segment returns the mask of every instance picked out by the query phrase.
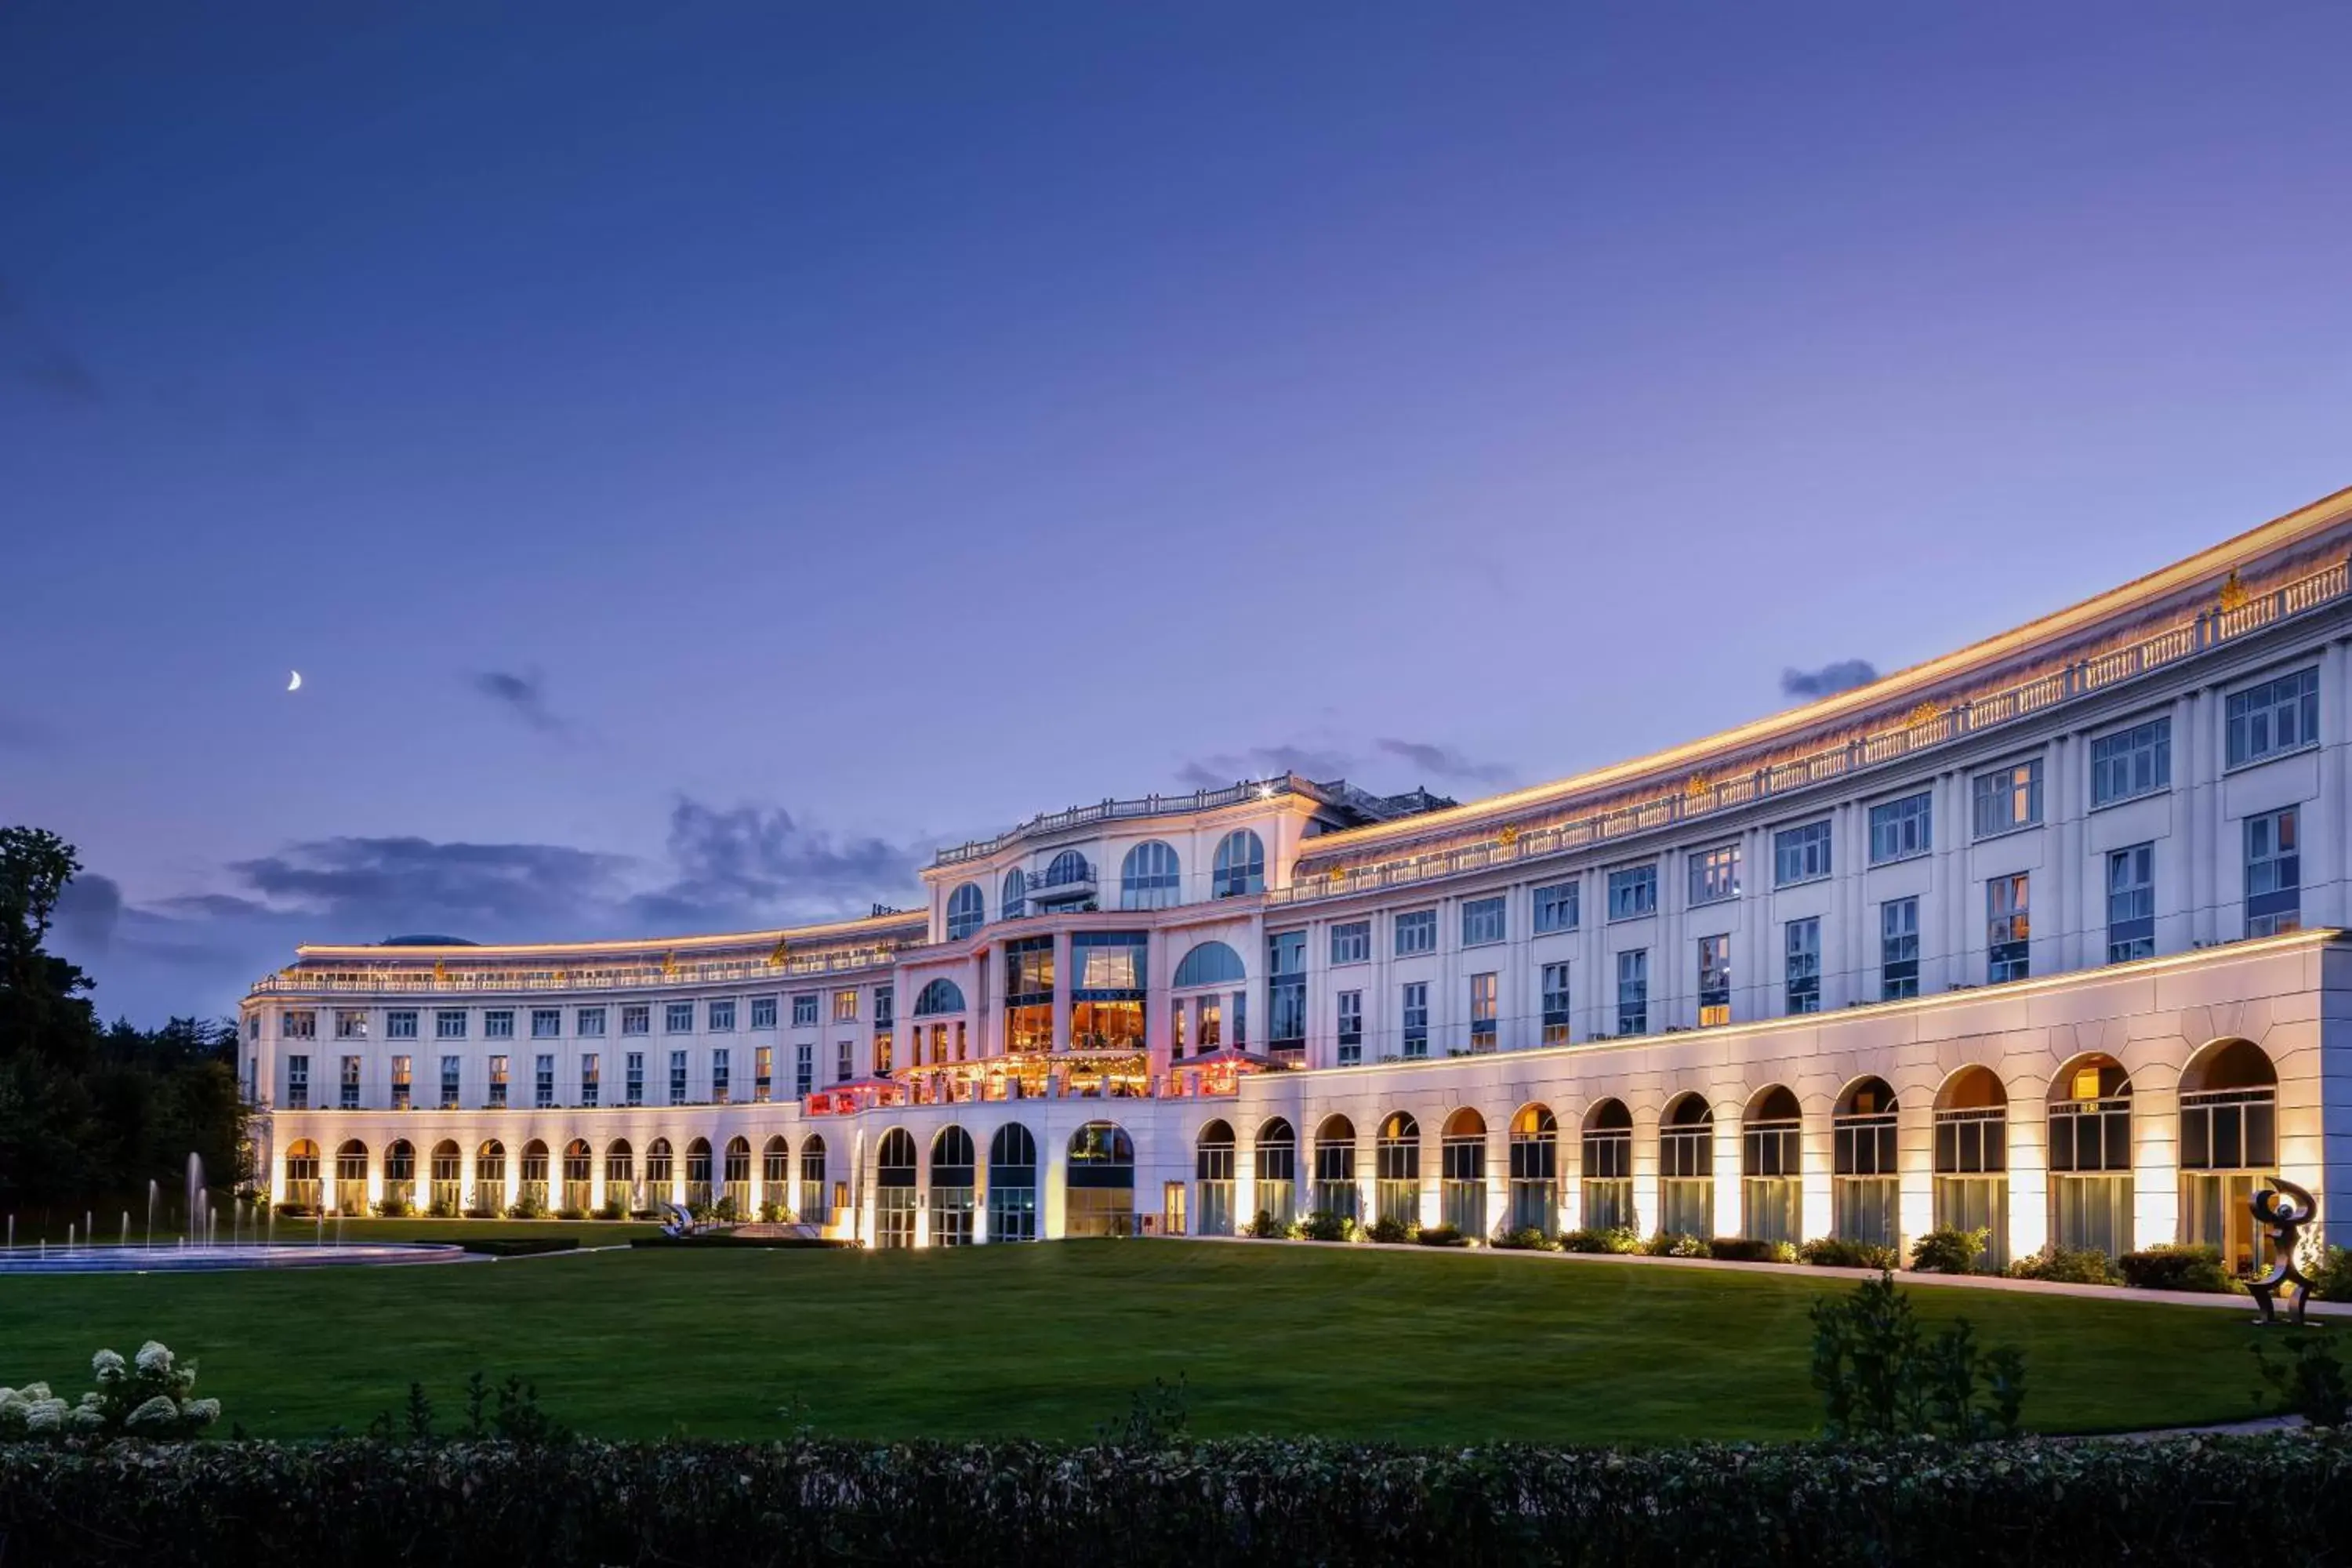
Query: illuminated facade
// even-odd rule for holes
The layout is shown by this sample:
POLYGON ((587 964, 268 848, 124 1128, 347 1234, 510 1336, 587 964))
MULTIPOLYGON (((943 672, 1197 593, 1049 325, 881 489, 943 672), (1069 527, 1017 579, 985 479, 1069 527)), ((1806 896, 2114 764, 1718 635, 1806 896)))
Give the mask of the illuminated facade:
POLYGON ((654 1197, 792 1214, 880 1246, 1040 1238, 1138 1228, 1217 1232, 1321 1208, 1468 1231, 1606 1225, 1790 1240, 1829 1233, 1903 1245, 1938 1224, 1990 1229, 1994 1254, 2204 1239, 2246 1259, 2242 1196, 2277 1173, 2320 1194, 2324 1223, 2352 1193, 2352 958, 2346 737, 2352 734, 2352 490, 2032 625, 1831 699, 1654 756, 1466 805, 1288 778, 1069 809, 936 857, 919 910, 797 931, 584 944, 309 946, 245 1002, 246 1066, 273 1197, 352 1212, 392 1198, 457 1210, 641 1208, 654 1197))

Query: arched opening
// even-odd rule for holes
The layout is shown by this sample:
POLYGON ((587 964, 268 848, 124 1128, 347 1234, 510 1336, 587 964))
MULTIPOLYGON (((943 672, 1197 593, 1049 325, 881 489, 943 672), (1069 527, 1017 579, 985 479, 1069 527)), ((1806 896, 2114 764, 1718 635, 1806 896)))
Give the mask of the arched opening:
POLYGON ((1360 1218, 1360 1192, 1356 1173, 1356 1131, 1350 1120, 1343 1115, 1328 1116, 1317 1129, 1314 1151, 1315 1182, 1313 1213, 1352 1220, 1360 1218))
POLYGON ((793 1205, 789 1198, 792 1169, 788 1142, 781 1134, 767 1139, 762 1153, 761 1220, 772 1223, 785 1222, 793 1215, 793 1205))
POLYGON ((1066 849, 1055 855, 1048 865, 1042 880, 1042 886, 1048 890, 1066 889, 1094 883, 1095 876, 1092 866, 1082 853, 1076 849, 1066 849))
POLYGON ((566 1217, 586 1217, 592 1205, 593 1164, 593 1152, 586 1140, 575 1138, 567 1143, 563 1152, 562 1173, 562 1210, 566 1217))
POLYGON ((709 1140, 698 1136, 688 1144, 685 1160, 686 1202, 690 1211, 700 1212, 710 1208, 714 1201, 712 1152, 709 1140))
POLYGON ((1128 851, 1122 862, 1120 908, 1124 910, 1152 910, 1171 907, 1180 901, 1180 866, 1176 851, 1165 842, 1151 840, 1136 845, 1128 851))
POLYGON ((920 1017, 963 1013, 966 1009, 965 998, 959 986, 952 981, 943 977, 931 980, 919 993, 914 1009, 914 1016, 920 1017))
POLYGON ((645 1206, 650 1210, 662 1204, 676 1201, 675 1165, 672 1144, 665 1138, 656 1138, 648 1146, 646 1157, 646 1181, 645 1206))
POLYGON ((2096 1250, 2116 1258, 2133 1248, 2135 1195, 2130 1079, 2120 1063, 2111 1056, 2095 1052, 2071 1061, 2052 1081, 2048 1109, 2049 1172, 2052 1246, 2067 1250, 2096 1250))
POLYGON ((967 882, 958 886, 950 894, 947 906, 945 928, 947 941, 958 941, 975 933, 985 922, 984 898, 977 883, 967 882))
POLYGON ((1894 1092, 1882 1078, 1865 1077, 1850 1083, 1838 1099, 1832 1120, 1832 1234, 1841 1239, 1895 1248, 1899 1240, 1899 1179, 1896 1173, 1897 1107, 1894 1092))
POLYGON ((885 1249, 912 1247, 915 1242, 919 1174, 917 1145, 906 1129, 892 1128, 882 1136, 877 1152, 876 1198, 877 1202, 876 1246, 885 1249))
POLYGON ((1196 1138, 1195 1173, 1197 1227, 1200 1235, 1230 1236, 1234 1233, 1235 1141, 1232 1127, 1222 1120, 1213 1120, 1202 1128, 1196 1138))
POLYGON ((506 1208, 507 1157, 503 1143, 497 1140, 488 1140, 480 1144, 477 1151, 472 1204, 467 1212, 469 1217, 498 1217, 506 1208))
POLYGON ((431 1151, 428 1173, 428 1212, 436 1217, 455 1218, 461 1213, 463 1206, 463 1159, 461 1148, 454 1140, 443 1139, 431 1151))
POLYGON ((1934 1221, 1937 1228, 1985 1232, 1986 1245, 1979 1267, 1989 1273, 2004 1271, 2009 1262, 2008 1182, 2006 1173, 2007 1095, 1999 1079, 1988 1068, 1973 1065, 1960 1068, 1946 1080, 1936 1100, 1934 1221))
POLYGON ((289 1146, 286 1157, 285 1204, 290 1207, 304 1210, 316 1210, 322 1205, 321 1157, 319 1146, 310 1139, 296 1140, 289 1146))
POLYGON ((1392 1112, 1379 1124, 1375 1144, 1375 1222, 1390 1222, 1415 1228, 1420 1223, 1420 1135, 1416 1120, 1409 1112, 1392 1112))
POLYGON ((930 1209, 929 1244, 935 1247, 966 1246, 972 1243, 975 1203, 976 1152, 971 1134, 959 1125, 950 1125, 937 1134, 931 1146, 929 1198, 930 1209))
POLYGON ((1476 1241, 1486 1235, 1486 1124, 1482 1116, 1473 1108, 1462 1107, 1452 1113, 1443 1126, 1441 1136, 1441 1221, 1476 1241))
POLYGON ((1093 1121, 1082 1126, 1070 1141, 1066 1183, 1066 1235, 1073 1237, 1128 1236, 1134 1230, 1134 1149, 1129 1135, 1115 1123, 1093 1121))
POLYGON ((1037 1240, 1037 1152, 1034 1137, 1019 1123, 1008 1123, 999 1128, 992 1139, 988 1179, 988 1237, 991 1241, 1017 1242, 1037 1240))
POLYGON ((1026 878, 1024 870, 1016 867, 1007 872, 1002 885, 1000 903, 1000 919, 1006 921, 1021 919, 1026 914, 1026 878))
POLYGON ((518 1205, 528 1217, 543 1217, 549 1207, 550 1171, 550 1152, 548 1145, 542 1140, 533 1139, 527 1142, 521 1152, 518 1205))
POLYGON ((1212 898, 1220 899, 1260 893, 1265 889, 1265 854, 1263 842, 1255 833, 1244 828, 1231 832, 1217 845, 1213 864, 1212 898))
POLYGON ((751 1179, 751 1150, 747 1138, 739 1135, 728 1142, 723 1152, 721 1205, 724 1217, 739 1220, 749 1218, 753 1214, 751 1179))
POLYGON ((1549 1235, 1558 1229, 1559 1175, 1559 1132, 1557 1120, 1548 1105, 1534 1103, 1522 1107, 1514 1116, 1509 1126, 1509 1229, 1535 1229, 1549 1235))
POLYGON ((1685 1093, 1670 1104, 1661 1124, 1659 1137, 1660 1201, 1660 1229, 1666 1234, 1706 1237, 1713 1234, 1714 1193, 1713 1172, 1714 1117, 1711 1106, 1697 1093, 1685 1093))
POLYGON ((1278 1234, 1296 1220, 1296 1134, 1289 1121, 1276 1117, 1264 1123, 1258 1131, 1254 1152, 1254 1204, 1262 1231, 1278 1234))
POLYGON ((1787 1087, 1775 1085, 1751 1097, 1742 1121, 1742 1233, 1752 1239, 1794 1245, 1801 1237, 1801 1109, 1794 1093, 1787 1087))
POLYGON ((364 1215, 370 1211, 367 1194, 368 1152, 364 1143, 357 1140, 349 1140, 341 1144, 336 1154, 334 1207, 338 1214, 364 1215))
POLYGON ((1633 1123, 1629 1109, 1618 1099, 1604 1099, 1589 1107, 1581 1124, 1580 1152, 1580 1193, 1582 1226, 1592 1230, 1638 1229, 1638 1222, 1633 1203, 1632 1171, 1633 1123))
POLYGON ((2186 1244, 2215 1247, 2231 1270, 2248 1275, 2270 1261, 2268 1237, 2253 1226, 2250 1205, 2254 1190, 2275 1180, 2277 1163, 2276 1115, 2277 1077, 2273 1064, 2259 1046, 2241 1037, 2210 1042, 2192 1058, 2181 1079, 2180 1106, 2181 1239, 2186 1244))
POLYGON ((605 1214, 607 1217, 619 1218, 635 1211, 638 1206, 633 1148, 626 1140, 614 1140, 608 1146, 605 1155, 605 1214))
POLYGON ((1181 994, 1171 999, 1171 1058, 1214 1051, 1226 1045, 1239 1048, 1246 1045, 1246 970, 1240 957, 1230 945, 1213 940, 1195 944, 1176 967, 1171 987, 1181 994), (1230 992, 1207 987, 1234 986, 1230 992))
POLYGON ((803 1140, 800 1154, 800 1187, 799 1217, 804 1223, 824 1226, 831 1224, 839 1200, 828 1179, 827 1151, 823 1136, 813 1134, 803 1140))
POLYGON ((413 1144, 405 1139, 395 1139, 386 1146, 384 1157, 384 1194, 382 1209, 388 1215, 414 1213, 416 1202, 415 1181, 415 1155, 413 1144))

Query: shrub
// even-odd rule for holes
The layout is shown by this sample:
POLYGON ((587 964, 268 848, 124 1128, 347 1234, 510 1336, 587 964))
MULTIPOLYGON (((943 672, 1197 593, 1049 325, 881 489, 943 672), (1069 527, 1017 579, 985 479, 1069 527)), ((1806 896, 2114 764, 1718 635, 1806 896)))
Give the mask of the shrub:
POLYGON ((1706 1242, 1708 1255, 1717 1259, 1738 1262, 1778 1263, 1794 1263, 1800 1260, 1795 1247, 1788 1242, 1762 1240, 1741 1237, 1717 1237, 1706 1242))
POLYGON ((503 1217, 503 1211, 497 1208, 478 1205, 467 1207, 463 1211, 463 1217, 469 1219, 493 1219, 503 1217))
POLYGON ((545 1218, 548 1212, 544 1199, 536 1193, 525 1190, 507 1212, 508 1217, 520 1220, 534 1220, 545 1218))
POLYGON ((1370 1242, 1395 1244, 1414 1240, 1413 1228, 1402 1220, 1391 1217, 1383 1217, 1374 1221, 1365 1233, 1370 1242))
POLYGON ((2107 1256, 2095 1249, 2068 1250, 2052 1247, 2012 1262, 2009 1273, 2011 1278, 2064 1283, 2091 1284, 2116 1284, 2121 1281, 2107 1256))
POLYGON ((1798 1249, 1801 1261, 1811 1267, 1865 1268, 1889 1271, 1900 1266, 1900 1260, 1894 1248, 1874 1244, 1823 1236, 1807 1240, 1798 1249))
POLYGON ((281 1203, 277 1205, 277 1213, 279 1217, 295 1218, 313 1218, 319 1216, 320 1209, 314 1205, 291 1203, 281 1203))
POLYGON ((1628 1226, 1584 1228, 1563 1233, 1559 1239, 1562 1250, 1575 1253, 1625 1255, 1641 1251, 1642 1242, 1637 1233, 1628 1226))
POLYGON ((2300 1415, 2314 1427, 2331 1427, 2343 1425, 2352 1398, 2344 1367, 2322 1332, 2307 1330, 2294 1333, 2284 1341, 2288 1357, 2274 1363, 2260 1341, 2250 1346, 2263 1378, 2276 1393, 2280 1413, 2300 1415))
POLYGON ((1986 1228, 1965 1230, 1941 1226, 1925 1233, 1915 1245, 1910 1267, 1914 1271, 1946 1274, 1968 1274, 1975 1271, 1986 1247, 1990 1233, 1986 1228))
POLYGON ((459 1205, 454 1196, 445 1194, 433 1200, 427 1211, 431 1217, 454 1219, 460 1216, 459 1205))
POLYGON ((2022 1354, 2012 1347, 1980 1352, 1968 1320, 1959 1319, 1931 1341, 1924 1339, 1906 1292, 1885 1272, 1846 1294, 1818 1300, 1810 1310, 1814 1328, 1812 1381, 1824 1397, 1826 1436, 1833 1439, 1934 1436, 1967 1441, 2016 1434, 2024 1392, 2022 1354))
POLYGON ((389 1193, 374 1205, 374 1212, 378 1216, 385 1218, 404 1218, 411 1216, 414 1212, 414 1205, 404 1194, 389 1193))
POLYGON ((1356 1239, 1359 1228, 1356 1220, 1349 1215, 1317 1209, 1309 1213, 1299 1227, 1300 1236, 1307 1240, 1327 1242, 1349 1242, 1356 1239))
POLYGON ((761 1205, 759 1216, 761 1223, 783 1225, 794 1223, 794 1214, 780 1201, 767 1198, 761 1205))
POLYGON ((181 1365, 168 1347, 150 1340, 129 1362, 110 1348, 98 1351, 90 1365, 97 1387, 70 1407, 45 1384, 35 1383, 20 1390, 0 1388, 0 1441, 85 1437, 105 1440, 129 1436, 164 1441, 192 1438, 218 1420, 219 1401, 191 1397, 197 1368, 194 1361, 181 1365))
POLYGON ((1510 1228, 1507 1225, 1497 1227, 1490 1244, 1498 1249, 1516 1250, 1548 1251, 1559 1250, 1561 1243, 1540 1228, 1530 1226, 1510 1228))
POLYGON ((1415 1241, 1424 1247, 1465 1247, 1471 1245, 1470 1239, 1454 1224, 1443 1224, 1433 1226, 1420 1226, 1414 1237, 1415 1241))
POLYGON ((2226 1294, 2232 1287, 2218 1248, 2210 1246, 2160 1245, 2125 1254, 2117 1262, 2125 1284, 2139 1289, 2226 1294))
POLYGON ((1681 1233, 1662 1231, 1654 1234, 1641 1245, 1640 1250, 1652 1257, 1706 1258, 1710 1256, 1709 1244, 1703 1238, 1681 1233))
POLYGON ((621 1221, 628 1217, 625 1201, 616 1195, 607 1199, 601 1211, 601 1218, 611 1221, 621 1221))
POLYGON ((590 1217, 587 1211, 578 1206, 565 1206, 557 1208, 554 1212, 557 1218, 567 1221, 582 1221, 590 1217))
POLYGON ((709 1218, 720 1223, 736 1223, 740 1217, 736 1202, 731 1194, 721 1197, 711 1209, 709 1218))
POLYGON ((1300 1228, 1297 1222, 1279 1220, 1269 1211, 1262 1209, 1241 1227, 1241 1234, 1246 1237, 1264 1238, 1293 1238, 1299 1234, 1300 1228))

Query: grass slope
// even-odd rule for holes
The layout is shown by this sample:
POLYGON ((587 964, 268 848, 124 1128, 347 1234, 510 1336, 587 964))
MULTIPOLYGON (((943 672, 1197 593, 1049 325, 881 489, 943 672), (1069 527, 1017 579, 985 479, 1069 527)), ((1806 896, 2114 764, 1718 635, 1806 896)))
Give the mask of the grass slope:
MULTIPOLYGON (((423 1381, 446 1424, 457 1416, 467 1373, 524 1373, 555 1418, 598 1436, 765 1436, 783 1430, 774 1412, 796 1396, 819 1429, 849 1436, 1087 1436, 1157 1377, 1185 1377, 1193 1434, 1299 1433, 1418 1442, 1805 1436, 1820 1419, 1809 1376, 1809 1303, 1844 1281, 1550 1258, 1157 1241, 1084 1242, 919 1252, 613 1253, 466 1265, 176 1277, 0 1278, 0 1384, 46 1378, 78 1396, 91 1351, 159 1338, 203 1363, 199 1387, 255 1436, 314 1436, 402 1406, 410 1379, 423 1381)), ((1912 1293, 1930 1321, 1967 1314, 1985 1344, 2020 1343, 2029 1358, 2028 1425, 2049 1431, 2121 1429, 2252 1415, 2251 1326, 2236 1312, 1921 1286, 1912 1293)))

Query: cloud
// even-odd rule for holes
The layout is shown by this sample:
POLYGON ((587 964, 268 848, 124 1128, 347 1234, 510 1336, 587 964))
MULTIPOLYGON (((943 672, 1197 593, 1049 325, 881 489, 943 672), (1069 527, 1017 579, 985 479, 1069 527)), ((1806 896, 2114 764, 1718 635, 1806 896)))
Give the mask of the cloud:
POLYGON ((1781 692, 1789 697, 1808 700, 1825 697, 1877 680, 1878 673, 1871 663, 1857 658, 1831 662, 1813 670, 1785 668, 1780 679, 1781 692))
POLYGON ((1454 749, 1434 743, 1394 738, 1381 738, 1374 744, 1380 752, 1404 760, 1431 775, 1440 778, 1499 785, 1510 780, 1512 771, 1503 764, 1473 761, 1454 749))
POLYGON ((103 952, 110 947, 124 905, 120 887, 111 878, 86 871, 76 876, 59 893, 54 912, 54 929, 61 941, 84 952, 103 952))
POLYGON ((468 676, 468 684, 477 692, 530 727, 543 733, 559 734, 569 731, 569 722, 552 712, 547 705, 544 679, 535 670, 527 676, 505 670, 482 670, 468 676))
POLYGON ((801 824, 785 808, 742 805, 722 811, 689 798, 680 798, 671 813, 667 849, 677 876, 665 887, 634 897, 629 905, 640 923, 674 928, 828 919, 864 913, 873 902, 896 900, 917 884, 921 848, 873 837, 839 837, 801 824))
POLYGON ((1442 744, 1389 737, 1375 740, 1369 754, 1340 745, 1276 745, 1212 754, 1185 762, 1176 774, 1189 787, 1202 789, 1224 788, 1239 781, 1289 772, 1324 783, 1349 776, 1361 785, 1368 772, 1378 777, 1394 762, 1402 762, 1437 778, 1496 784, 1507 781, 1511 771, 1504 764, 1475 762, 1442 744))

